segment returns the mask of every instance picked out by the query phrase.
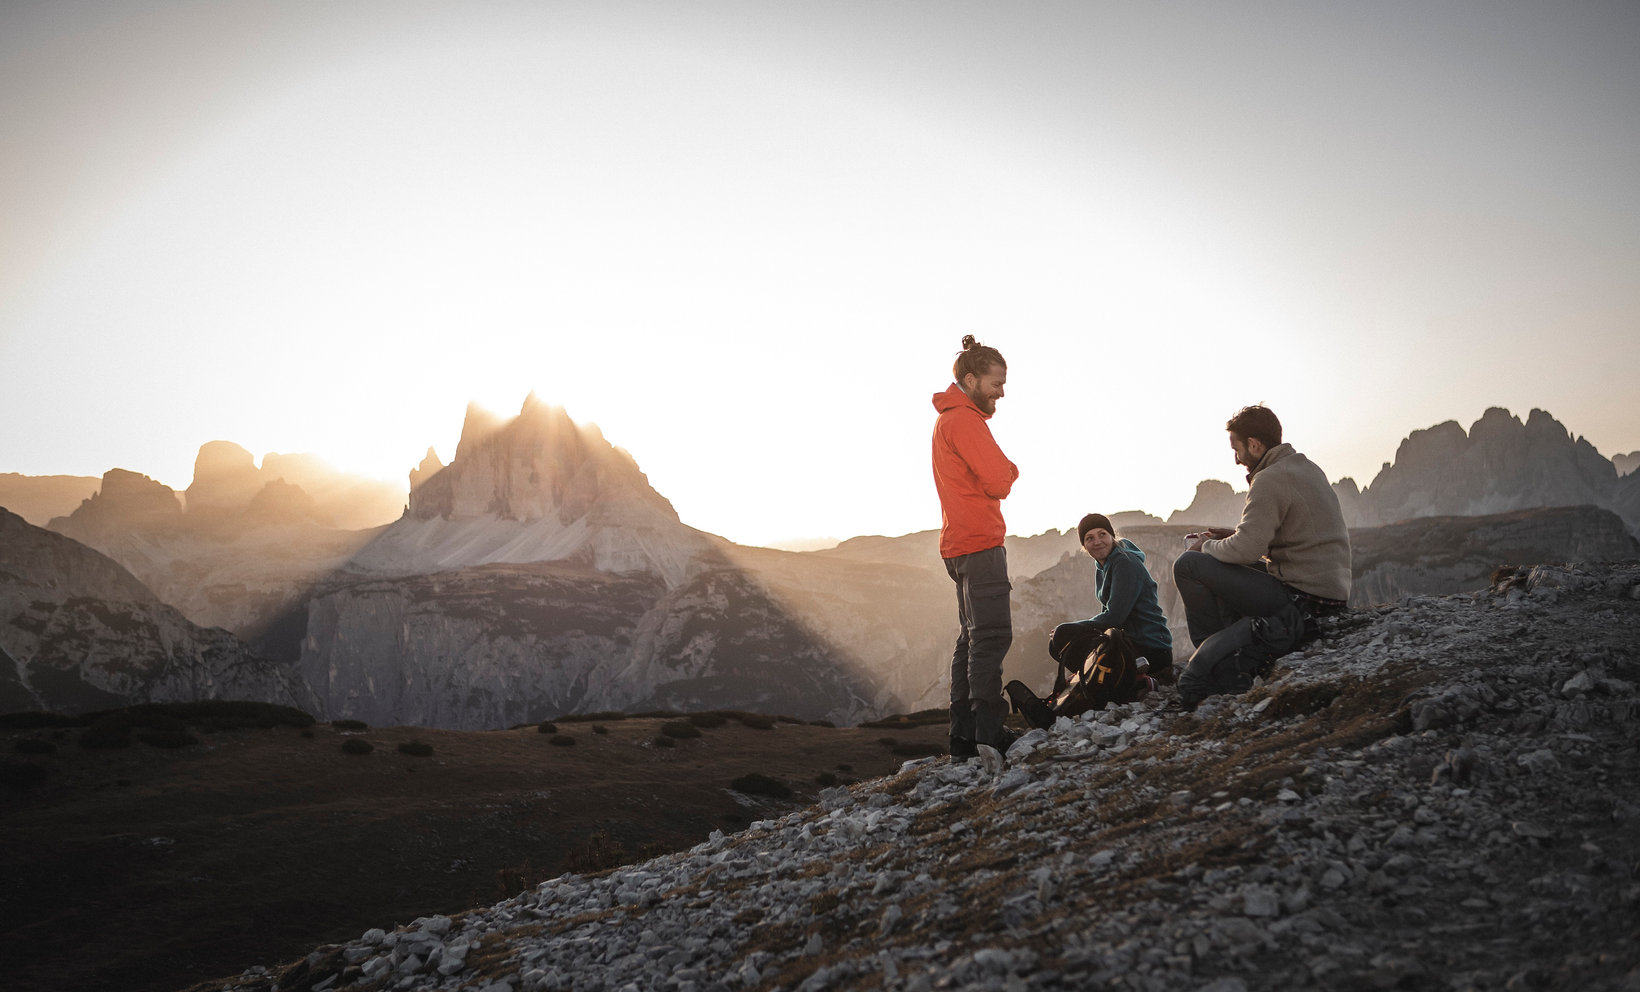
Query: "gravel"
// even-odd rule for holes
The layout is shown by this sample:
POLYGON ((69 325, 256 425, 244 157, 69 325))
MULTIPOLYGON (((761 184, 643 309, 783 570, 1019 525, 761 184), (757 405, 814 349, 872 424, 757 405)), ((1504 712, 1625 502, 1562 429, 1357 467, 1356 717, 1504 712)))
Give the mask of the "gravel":
POLYGON ((1299 988, 1640 989, 1640 563, 1543 565, 1505 575, 1476 595, 1418 598, 1328 621, 1321 640, 1279 662, 1270 679, 1239 697, 1214 697, 1190 714, 1167 710, 1171 692, 1026 734, 999 766, 937 758, 909 762, 895 776, 823 792, 819 803, 680 852, 594 876, 563 875, 498 904, 318 948, 302 960, 194 987, 201 990, 412 990, 679 992, 755 989, 1186 989, 1217 992, 1299 988))

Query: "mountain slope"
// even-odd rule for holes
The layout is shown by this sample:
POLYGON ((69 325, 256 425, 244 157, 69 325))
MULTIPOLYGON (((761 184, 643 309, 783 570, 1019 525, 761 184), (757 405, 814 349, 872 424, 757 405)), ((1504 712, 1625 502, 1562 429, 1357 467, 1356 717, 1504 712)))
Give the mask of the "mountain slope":
POLYGON ((158 599, 122 566, 73 540, 28 524, 16 515, 0 510, 0 649, 9 672, 0 685, 7 711, 41 709, 72 713, 144 702, 237 699, 271 702, 312 710, 317 702, 304 681, 289 668, 259 657, 226 630, 198 627, 158 599))
POLYGON ((1266 684, 1185 715, 1136 704, 1026 735, 1004 769, 925 758, 888 779, 823 792, 819 805, 755 823, 746 832, 598 876, 563 875, 490 907, 369 932, 278 969, 259 968, 197 988, 268 992, 277 987, 364 992, 405 977, 413 987, 607 990, 672 987, 773 989, 1090 988, 1624 988, 1640 976, 1640 945, 1633 941, 1640 788, 1640 562, 1603 566, 1542 566, 1504 577, 1487 594, 1421 599, 1329 624, 1324 641, 1282 661, 1266 684))

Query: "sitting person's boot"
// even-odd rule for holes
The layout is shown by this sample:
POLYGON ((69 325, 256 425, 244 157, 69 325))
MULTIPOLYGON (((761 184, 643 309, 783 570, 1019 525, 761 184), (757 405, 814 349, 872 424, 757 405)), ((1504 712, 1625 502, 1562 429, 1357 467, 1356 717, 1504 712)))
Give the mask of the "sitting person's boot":
POLYGON ((954 736, 950 736, 949 741, 950 754, 953 762, 964 762, 978 755, 976 743, 971 739, 954 736))

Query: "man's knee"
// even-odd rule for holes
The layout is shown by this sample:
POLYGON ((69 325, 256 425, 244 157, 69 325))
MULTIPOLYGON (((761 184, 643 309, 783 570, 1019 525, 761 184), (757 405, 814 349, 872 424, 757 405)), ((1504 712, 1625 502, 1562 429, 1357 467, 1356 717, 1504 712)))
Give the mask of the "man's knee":
POLYGON ((1218 561, 1208 554, 1200 551, 1184 551, 1175 561, 1173 565, 1173 572, 1176 583, 1181 580, 1199 580, 1203 571, 1218 561))

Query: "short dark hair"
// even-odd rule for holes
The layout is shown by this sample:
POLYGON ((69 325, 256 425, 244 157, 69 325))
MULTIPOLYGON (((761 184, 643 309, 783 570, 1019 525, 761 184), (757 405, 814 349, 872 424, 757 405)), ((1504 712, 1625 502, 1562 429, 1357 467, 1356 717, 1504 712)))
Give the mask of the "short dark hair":
POLYGON ((1266 448, 1272 448, 1282 444, 1282 429, 1279 419, 1270 409, 1260 403, 1242 408, 1226 423, 1226 429, 1244 440, 1256 439, 1262 442, 1266 448))
POLYGON ((1006 362, 998 350, 981 344, 971 335, 965 335, 962 340, 962 348, 953 366, 953 379, 960 384, 965 376, 970 373, 983 377, 993 366, 1001 366, 1006 369, 1006 362))

